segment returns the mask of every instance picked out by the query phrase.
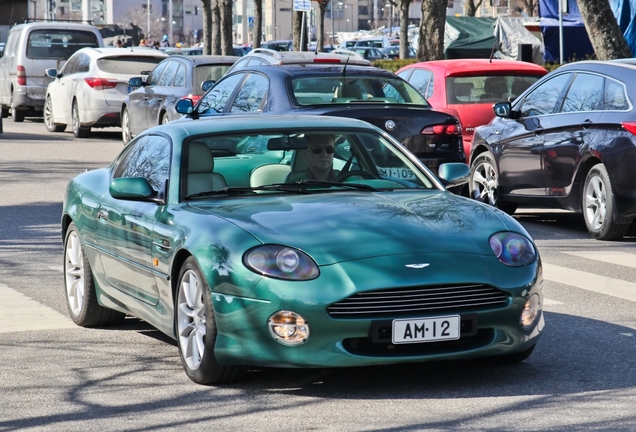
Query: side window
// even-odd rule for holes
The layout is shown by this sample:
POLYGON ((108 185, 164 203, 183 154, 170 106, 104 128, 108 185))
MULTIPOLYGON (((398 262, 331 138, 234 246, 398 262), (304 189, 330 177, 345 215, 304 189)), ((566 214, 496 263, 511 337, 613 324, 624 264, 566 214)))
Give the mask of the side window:
POLYGON ((6 55, 11 56, 15 56, 15 52, 17 41, 19 38, 19 32, 13 31, 15 32, 11 32, 8 38, 5 48, 3 52, 3 56, 6 55))
POLYGON ((255 112, 260 108, 262 100, 264 99, 268 91, 269 86, 269 82, 267 78, 259 74, 251 74, 247 80, 243 84, 232 105, 230 112, 236 113, 255 112))
POLYGON ((157 65, 151 72, 146 81, 147 86, 148 85, 157 85, 158 82, 160 77, 168 62, 162 62, 157 65))
POLYGON ((578 73, 569 89, 562 108, 561 112, 570 112, 593 111, 598 110, 602 108, 604 78, 600 76, 596 75, 582 73, 578 73))
POLYGON ((180 64, 177 71, 176 70, 175 78, 173 84, 174 87, 185 87, 186 80, 186 76, 187 74, 185 65, 181 64, 180 64))
POLYGON ((430 70, 422 69, 415 69, 409 80, 410 83, 417 89, 420 94, 426 98, 430 98, 433 93, 433 82, 432 78, 433 74, 430 70))
POLYGON ((606 78, 605 90, 604 97, 605 110, 629 110, 629 102, 627 98, 625 87, 623 84, 615 80, 608 78, 606 78))
POLYGON ((249 58, 245 58, 237 60, 232 67, 232 71, 235 71, 240 70, 246 67, 249 61, 249 58))
POLYGON ((73 74, 77 72, 78 56, 73 56, 67 61, 60 72, 64 75, 69 75, 73 74))
POLYGON ((571 79, 572 75, 567 73, 555 77, 544 82, 532 91, 523 101, 520 112, 522 117, 544 115, 554 112, 559 97, 563 94, 564 90, 571 79))
POLYGON ((131 148, 122 157, 112 178, 141 177, 146 178, 155 191, 162 191, 169 174, 171 151, 171 145, 169 140, 162 136, 152 135, 143 137, 131 144, 131 148))
POLYGON ((79 55, 77 59, 77 63, 75 72, 88 72, 90 68, 90 58, 88 55, 82 54, 80 55, 79 55))
POLYGON ((177 69, 180 64, 175 61, 169 62, 159 80, 158 86, 171 86, 174 80, 177 69))
POLYGON ((238 86, 243 79, 245 75, 244 73, 237 73, 219 81, 202 99, 197 111, 201 114, 214 113, 220 113, 224 111, 226 103, 236 87, 238 86))

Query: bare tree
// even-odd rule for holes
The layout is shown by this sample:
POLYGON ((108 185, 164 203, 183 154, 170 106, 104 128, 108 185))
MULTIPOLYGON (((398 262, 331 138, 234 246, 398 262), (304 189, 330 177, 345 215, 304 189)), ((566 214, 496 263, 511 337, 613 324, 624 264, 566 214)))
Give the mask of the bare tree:
POLYGON ((408 58, 408 21, 409 11, 410 5, 412 0, 400 0, 398 6, 399 10, 400 32, 399 58, 404 59, 408 58))
POLYGON ((233 55, 233 51, 232 16, 232 0, 219 0, 219 5, 221 26, 221 54, 226 55, 233 55))
POLYGON ((421 2, 421 24, 419 30, 419 43, 417 53, 417 57, 418 61, 426 61, 443 59, 444 55, 444 39, 446 10, 448 0, 427 0, 421 2))
POLYGON ((578 5, 583 19, 592 45, 599 60, 634 57, 625 39, 616 19, 612 11, 608 0, 577 0, 578 5))
MULTIPOLYGON (((163 24, 161 21, 161 16, 151 13, 149 17, 145 9, 140 8, 128 7, 121 16, 121 22, 128 24, 132 24, 141 28, 144 32, 144 36, 147 40, 160 38, 160 37, 163 32, 163 24), (148 31, 148 23, 150 23, 150 31, 148 31)), ((120 24, 122 27, 124 24, 120 24)))
POLYGON ((202 0, 202 6, 203 28, 203 53, 207 55, 212 54, 211 35, 212 25, 212 17, 211 0, 202 0))
POLYGON ((221 46, 221 20, 219 0, 211 0, 211 23, 210 37, 211 53, 216 55, 220 55, 222 51, 221 46))
POLYGON ((252 36, 252 47, 256 48, 260 47, 262 39, 262 13, 263 7, 262 0, 254 0, 254 20, 252 36))
POLYGON ((520 0, 523 5, 523 9, 527 14, 529 16, 534 16, 534 13, 537 8, 539 0, 520 0))
POLYGON ((293 11, 292 33, 293 35, 293 49, 296 51, 307 51, 307 42, 308 38, 306 32, 303 32, 302 29, 304 22, 303 16, 306 12, 298 11, 293 11))
POLYGON ((477 11, 482 4, 484 0, 466 0, 465 5, 465 10, 466 16, 469 16, 474 17, 477 11))
MULTIPOLYGON (((317 16, 317 40, 316 45, 318 51, 324 51, 325 20, 325 16, 327 8, 329 4, 329 0, 328 0, 318 2, 319 7, 318 10, 319 12, 317 16)), ((332 46, 334 43, 332 40, 332 46)))

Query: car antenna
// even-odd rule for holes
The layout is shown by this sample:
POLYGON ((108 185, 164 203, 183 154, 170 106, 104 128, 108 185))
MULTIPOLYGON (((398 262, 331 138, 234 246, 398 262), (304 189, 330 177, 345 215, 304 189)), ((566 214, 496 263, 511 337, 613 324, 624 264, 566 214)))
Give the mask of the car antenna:
POLYGON ((490 56, 489 61, 489 63, 493 63, 492 62, 494 55, 496 46, 496 42, 494 42, 492 47, 490 56))

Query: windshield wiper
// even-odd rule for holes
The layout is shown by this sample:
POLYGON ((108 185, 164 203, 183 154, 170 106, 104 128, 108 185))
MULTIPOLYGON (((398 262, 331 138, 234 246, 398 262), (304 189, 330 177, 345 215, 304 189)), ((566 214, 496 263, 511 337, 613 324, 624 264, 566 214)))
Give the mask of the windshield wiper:
POLYGON ((252 187, 227 187, 222 189, 210 191, 205 191, 187 195, 185 199, 195 198, 204 196, 242 194, 249 194, 258 191, 278 191, 302 193, 311 193, 307 188, 316 187, 336 187, 357 190, 377 191, 378 189, 368 185, 346 182, 348 183, 309 180, 303 180, 292 183, 282 183, 252 187))

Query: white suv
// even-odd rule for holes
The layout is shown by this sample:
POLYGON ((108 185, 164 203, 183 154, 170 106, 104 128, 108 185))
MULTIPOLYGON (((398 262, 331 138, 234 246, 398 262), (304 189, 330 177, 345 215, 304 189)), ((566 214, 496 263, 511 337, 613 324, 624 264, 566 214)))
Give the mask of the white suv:
POLYGON ((49 68, 60 69, 68 58, 76 51, 84 47, 103 47, 102 35, 96 27, 86 24, 66 22, 32 22, 16 25, 11 28, 0 61, 0 105, 3 117, 7 117, 11 108, 14 122, 22 122, 25 116, 41 116, 44 105, 47 87, 51 80, 44 72, 49 68))

